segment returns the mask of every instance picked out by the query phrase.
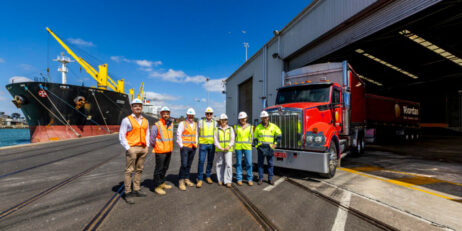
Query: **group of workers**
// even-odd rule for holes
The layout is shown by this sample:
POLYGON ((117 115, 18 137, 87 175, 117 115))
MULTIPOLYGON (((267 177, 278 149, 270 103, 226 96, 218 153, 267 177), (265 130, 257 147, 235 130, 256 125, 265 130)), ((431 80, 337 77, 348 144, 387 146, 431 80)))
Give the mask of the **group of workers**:
MULTIPOLYGON (((243 112, 238 113, 239 124, 232 126, 228 126, 228 118, 226 114, 221 114, 218 121, 213 120, 213 109, 209 107, 205 110, 205 118, 195 123, 195 109, 189 108, 186 113, 187 118, 178 124, 176 140, 180 148, 181 162, 178 177, 178 188, 184 192, 187 186, 201 188, 204 180, 204 165, 206 161, 205 180, 208 184, 214 184, 211 177, 213 162, 216 154, 216 172, 218 185, 225 185, 229 188, 232 183, 232 152, 236 152, 236 179, 238 185, 243 185, 243 176, 242 163, 243 157, 247 176, 247 182, 248 186, 253 186, 252 159, 252 146, 258 150, 258 185, 263 184, 263 165, 266 158, 268 167, 268 183, 273 185, 273 151, 281 138, 281 131, 277 125, 269 122, 269 115, 265 110, 260 113, 261 123, 255 127, 247 122, 247 114, 243 112), (198 168, 196 185, 190 175, 190 170, 197 148, 199 148, 198 168)), ((119 135, 120 142, 126 150, 126 162, 124 178, 125 192, 125 200, 131 204, 135 203, 134 198, 147 196, 141 191, 140 182, 149 145, 153 147, 152 151, 155 155, 155 168, 153 176, 154 192, 160 195, 165 195, 167 189, 172 189, 171 185, 167 184, 165 178, 170 162, 173 149, 173 122, 170 118, 170 108, 162 107, 160 113, 161 117, 149 131, 149 121, 141 115, 143 102, 135 98, 131 103, 132 114, 122 120, 119 135), (132 174, 133 176, 133 191, 132 188, 132 174)))

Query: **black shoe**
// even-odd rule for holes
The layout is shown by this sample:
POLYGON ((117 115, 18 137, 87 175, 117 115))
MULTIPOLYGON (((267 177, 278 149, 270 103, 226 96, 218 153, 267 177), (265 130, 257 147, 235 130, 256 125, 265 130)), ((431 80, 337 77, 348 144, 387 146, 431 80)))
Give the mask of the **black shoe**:
POLYGON ((135 197, 146 197, 147 195, 140 190, 136 191, 133 192, 133 193, 135 197))
POLYGON ((125 198, 124 198, 127 203, 130 204, 135 204, 134 198, 135 196, 133 192, 129 192, 131 193, 125 194, 125 198))
POLYGON ((274 181, 272 180, 268 180, 268 182, 270 185, 274 185, 274 181))
POLYGON ((258 181, 258 185, 261 185, 263 182, 261 179, 258 181))

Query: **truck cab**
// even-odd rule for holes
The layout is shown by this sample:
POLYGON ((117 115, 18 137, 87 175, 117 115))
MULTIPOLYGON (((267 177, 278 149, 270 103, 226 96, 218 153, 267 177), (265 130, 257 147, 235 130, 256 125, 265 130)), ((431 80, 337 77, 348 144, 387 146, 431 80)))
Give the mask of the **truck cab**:
POLYGON ((285 73, 284 85, 278 89, 275 105, 264 109, 270 114, 270 122, 274 123, 280 127, 282 132, 282 139, 275 149, 275 166, 303 170, 320 173, 324 177, 329 178, 334 177, 339 158, 351 153, 361 153, 364 148, 365 115, 364 84, 357 76, 347 62, 340 63, 328 63, 312 65, 285 73))

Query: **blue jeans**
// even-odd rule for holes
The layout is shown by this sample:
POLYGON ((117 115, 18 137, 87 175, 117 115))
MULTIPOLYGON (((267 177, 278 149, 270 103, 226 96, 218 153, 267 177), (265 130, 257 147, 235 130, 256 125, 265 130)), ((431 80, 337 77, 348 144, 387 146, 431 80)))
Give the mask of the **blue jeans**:
POLYGON ((199 153, 198 170, 198 174, 197 176, 198 180, 203 180, 204 163, 207 155, 206 177, 209 178, 211 177, 211 174, 213 163, 215 152, 215 148, 214 144, 199 144, 199 153))
POLYGON ((244 153, 245 169, 246 167, 247 179, 249 181, 253 181, 252 164, 252 150, 235 150, 236 156, 236 177, 237 181, 242 181, 243 176, 242 178, 243 173, 242 168, 242 157, 244 153))
POLYGON ((195 156, 196 148, 192 148, 184 147, 180 149, 181 159, 181 166, 179 172, 179 179, 189 179, 191 165, 195 156))
POLYGON ((258 151, 258 166, 259 180, 262 180, 264 175, 264 168, 263 170, 264 164, 264 158, 266 157, 267 162, 268 166, 268 180, 272 180, 273 174, 273 167, 274 169, 273 162, 273 155, 269 156, 264 156, 262 151, 261 153, 261 151, 257 149, 258 151))

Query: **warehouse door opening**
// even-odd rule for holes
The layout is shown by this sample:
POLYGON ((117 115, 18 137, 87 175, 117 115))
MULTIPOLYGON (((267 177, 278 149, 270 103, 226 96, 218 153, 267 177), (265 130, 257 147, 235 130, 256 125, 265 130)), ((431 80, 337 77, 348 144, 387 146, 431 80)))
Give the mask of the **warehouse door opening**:
POLYGON ((252 87, 253 79, 252 77, 247 80, 239 85, 238 91, 238 112, 244 111, 247 113, 248 117, 248 122, 251 122, 252 116, 252 87))

